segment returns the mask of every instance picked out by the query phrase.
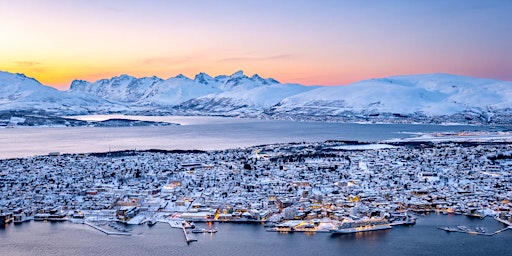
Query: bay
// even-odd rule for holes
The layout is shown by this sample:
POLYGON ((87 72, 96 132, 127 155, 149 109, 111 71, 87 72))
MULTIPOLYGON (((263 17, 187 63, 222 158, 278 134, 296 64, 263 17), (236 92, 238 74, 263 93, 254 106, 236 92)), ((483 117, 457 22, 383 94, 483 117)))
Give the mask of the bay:
POLYGON ((328 140, 373 141, 411 137, 421 133, 472 131, 486 131, 492 128, 484 126, 450 125, 372 124, 342 123, 303 122, 291 121, 209 117, 146 117, 110 115, 108 116, 84 116, 78 117, 84 120, 104 120, 110 118, 128 118, 141 120, 178 123, 183 125, 169 126, 127 127, 21 127, 0 129, 0 159, 44 155, 50 152, 71 153, 106 152, 111 151, 136 149, 140 150, 149 149, 161 149, 168 150, 179 149, 218 150, 268 144, 298 142, 320 142, 328 140))

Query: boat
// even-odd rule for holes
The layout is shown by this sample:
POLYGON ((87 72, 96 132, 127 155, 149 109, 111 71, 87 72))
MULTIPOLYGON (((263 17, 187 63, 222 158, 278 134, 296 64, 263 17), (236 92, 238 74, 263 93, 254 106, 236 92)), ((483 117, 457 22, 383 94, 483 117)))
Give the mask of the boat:
POLYGON ((85 218, 85 216, 84 212, 77 210, 76 209, 73 213, 72 217, 74 218, 81 219, 85 218))
POLYGON ((452 227, 448 227, 447 226, 443 227, 439 227, 437 228, 448 232, 461 232, 461 230, 457 228, 452 227))
POLYGON ((480 233, 485 233, 488 231, 483 227, 476 227, 475 229, 480 233))
POLYGON ((276 223, 272 222, 267 222, 269 223, 265 223, 263 226, 266 228, 274 228, 276 225, 276 223))
POLYGON ((196 228, 192 230, 192 233, 216 233, 217 231, 218 230, 212 229, 204 229, 206 228, 200 229, 196 228))
POLYGON ((66 214, 61 212, 62 213, 56 213, 48 215, 48 216, 47 220, 50 221, 65 221, 69 220, 69 219, 66 214))
POLYGON ((56 207, 54 208, 49 210, 49 216, 48 214, 46 220, 51 221, 65 221, 69 220, 69 219, 66 212, 61 208, 63 207, 56 207))
POLYGON ((466 232, 470 231, 468 227, 461 225, 457 226, 457 228, 461 230, 466 232))
POLYGON ((300 231, 295 229, 295 228, 303 223, 303 221, 299 220, 290 220, 279 224, 277 224, 273 227, 266 230, 268 231, 275 232, 291 232, 300 231))
POLYGON ((13 221, 13 213, 9 212, 10 213, 1 213, 0 216, 0 223, 4 224, 4 223, 6 224, 12 221, 13 221))
POLYGON ((343 221, 342 224, 335 228, 330 230, 332 234, 343 234, 363 232, 382 230, 391 229, 392 227, 387 219, 365 219, 363 220, 356 220, 358 221, 349 220, 343 221))
POLYGON ((416 218, 412 217, 407 215, 406 217, 400 220, 395 220, 391 222, 390 223, 391 226, 402 225, 408 226, 415 225, 416 223, 416 218))
POLYGON ((21 223, 29 221, 34 219, 33 216, 31 216, 24 212, 22 212, 13 215, 13 222, 16 223, 21 223))
POLYGON ((37 221, 47 221, 50 215, 51 214, 45 213, 36 213, 34 216, 34 220, 37 221))
POLYGON ((404 225, 410 226, 411 225, 415 225, 416 223, 416 218, 409 216, 408 215, 404 221, 404 225))

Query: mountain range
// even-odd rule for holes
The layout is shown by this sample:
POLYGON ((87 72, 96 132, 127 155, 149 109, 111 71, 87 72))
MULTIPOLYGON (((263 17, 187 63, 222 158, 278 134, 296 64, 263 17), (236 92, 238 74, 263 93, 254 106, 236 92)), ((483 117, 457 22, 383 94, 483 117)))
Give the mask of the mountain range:
POLYGON ((298 84, 283 84, 271 78, 263 78, 258 75, 246 76, 241 70, 231 75, 224 75, 212 77, 205 73, 199 73, 192 79, 182 75, 166 79, 155 77, 136 78, 128 75, 122 75, 93 82, 78 80, 72 82, 69 90, 63 91, 43 85, 36 80, 21 74, 0 72, 0 111, 22 111, 43 112, 55 115, 96 114, 115 113, 157 115, 209 115, 321 121, 419 123, 459 123, 512 124, 512 82, 453 75, 449 74, 437 74, 398 76, 366 80, 342 86, 306 86, 298 84))

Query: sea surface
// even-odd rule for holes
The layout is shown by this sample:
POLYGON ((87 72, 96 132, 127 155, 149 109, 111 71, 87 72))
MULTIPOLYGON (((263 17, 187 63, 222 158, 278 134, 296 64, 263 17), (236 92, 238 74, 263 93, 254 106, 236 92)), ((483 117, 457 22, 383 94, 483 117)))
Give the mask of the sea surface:
MULTIPOLYGON (((187 244, 181 229, 175 229, 161 222, 151 228, 146 225, 131 226, 133 236, 109 236, 88 226, 67 222, 63 223, 31 222, 19 224, 12 224, 0 229, 1 255, 17 256, 22 255, 58 256, 81 255, 121 255, 125 256, 138 255, 242 255, 246 256, 257 255, 416 255, 511 255, 512 230, 508 230, 493 236, 483 236, 458 233, 451 233, 438 229, 439 226, 449 226, 464 225, 470 228, 484 227, 491 232, 502 228, 505 226, 491 218, 482 219, 457 215, 438 215, 433 213, 417 219, 417 224, 413 226, 399 226, 389 230, 375 231, 365 233, 332 235, 328 233, 287 233, 267 232, 261 224, 214 223, 212 227, 219 231, 214 234, 189 234, 199 241, 187 244)), ((200 227, 206 227, 207 223, 195 223, 200 227)))
POLYGON ((376 124, 336 123, 307 122, 211 117, 178 117, 174 116, 152 117, 109 115, 107 116, 84 116, 76 117, 85 120, 104 120, 110 118, 124 118, 175 123, 180 124, 175 126, 127 127, 28 127, 0 128, 0 159, 23 157, 38 155, 46 155, 51 152, 72 153, 104 152, 120 150, 142 149, 182 149, 217 150, 244 147, 267 144, 297 142, 319 142, 330 140, 375 141, 397 138, 407 138, 423 133, 470 131, 486 131, 492 129, 486 126, 448 125, 376 124))

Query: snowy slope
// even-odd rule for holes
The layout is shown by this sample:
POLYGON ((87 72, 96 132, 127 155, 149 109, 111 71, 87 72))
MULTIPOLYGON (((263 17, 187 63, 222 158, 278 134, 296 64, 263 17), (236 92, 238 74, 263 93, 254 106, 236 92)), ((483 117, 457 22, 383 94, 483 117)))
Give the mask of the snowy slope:
POLYGON ((52 87, 42 85, 35 79, 27 77, 22 74, 14 74, 6 72, 0 72, 0 110, 44 110, 50 112, 83 113, 101 111, 107 109, 125 109, 100 98, 77 94, 69 92, 60 91, 52 87))
POLYGON ((41 85, 37 80, 27 77, 22 74, 14 74, 0 71, 0 104, 3 105, 11 102, 16 101, 30 97, 34 97, 36 93, 44 95, 51 95, 55 94, 57 90, 51 87, 41 85))
POLYGON ((190 99, 202 96, 210 93, 219 92, 219 89, 197 82, 181 75, 165 80, 155 77, 136 78, 128 75, 122 75, 108 79, 102 79, 92 83, 80 80, 73 81, 70 87, 71 92, 93 95, 101 98, 133 105, 150 105, 173 106, 190 99))
POLYGON ((138 79, 134 77, 126 75, 122 75, 108 79, 102 79, 92 83, 82 80, 77 80, 73 81, 70 87, 70 92, 75 92, 86 93, 98 96, 102 98, 122 102, 134 102, 142 98, 148 89, 154 85, 163 81, 162 79, 155 77, 146 77, 138 79))
POLYGON ((314 90, 288 97, 272 108, 269 113, 276 114, 280 113, 307 115, 338 115, 350 113, 358 114, 393 113, 408 115, 416 113, 432 116, 451 115, 467 111, 487 112, 494 109, 503 109, 512 108, 512 83, 501 81, 444 74, 433 74, 429 75, 397 76, 387 78, 366 80, 345 86, 329 87, 322 87, 314 90))
POLYGON ((200 83, 194 80, 192 80, 184 76, 176 76, 178 77, 170 78, 154 85, 147 90, 142 98, 138 100, 135 104, 140 105, 170 106, 174 106, 188 100, 212 93, 217 93, 221 91, 212 85, 200 83))
POLYGON ((297 84, 281 84, 272 78, 264 79, 256 74, 251 77, 247 77, 240 70, 231 76, 219 76, 207 83, 213 85, 222 91, 218 93, 213 93, 187 101, 176 107, 184 112, 191 113, 218 114, 232 115, 247 114, 255 114, 276 104, 284 98, 316 88, 312 86, 305 86, 297 84))

